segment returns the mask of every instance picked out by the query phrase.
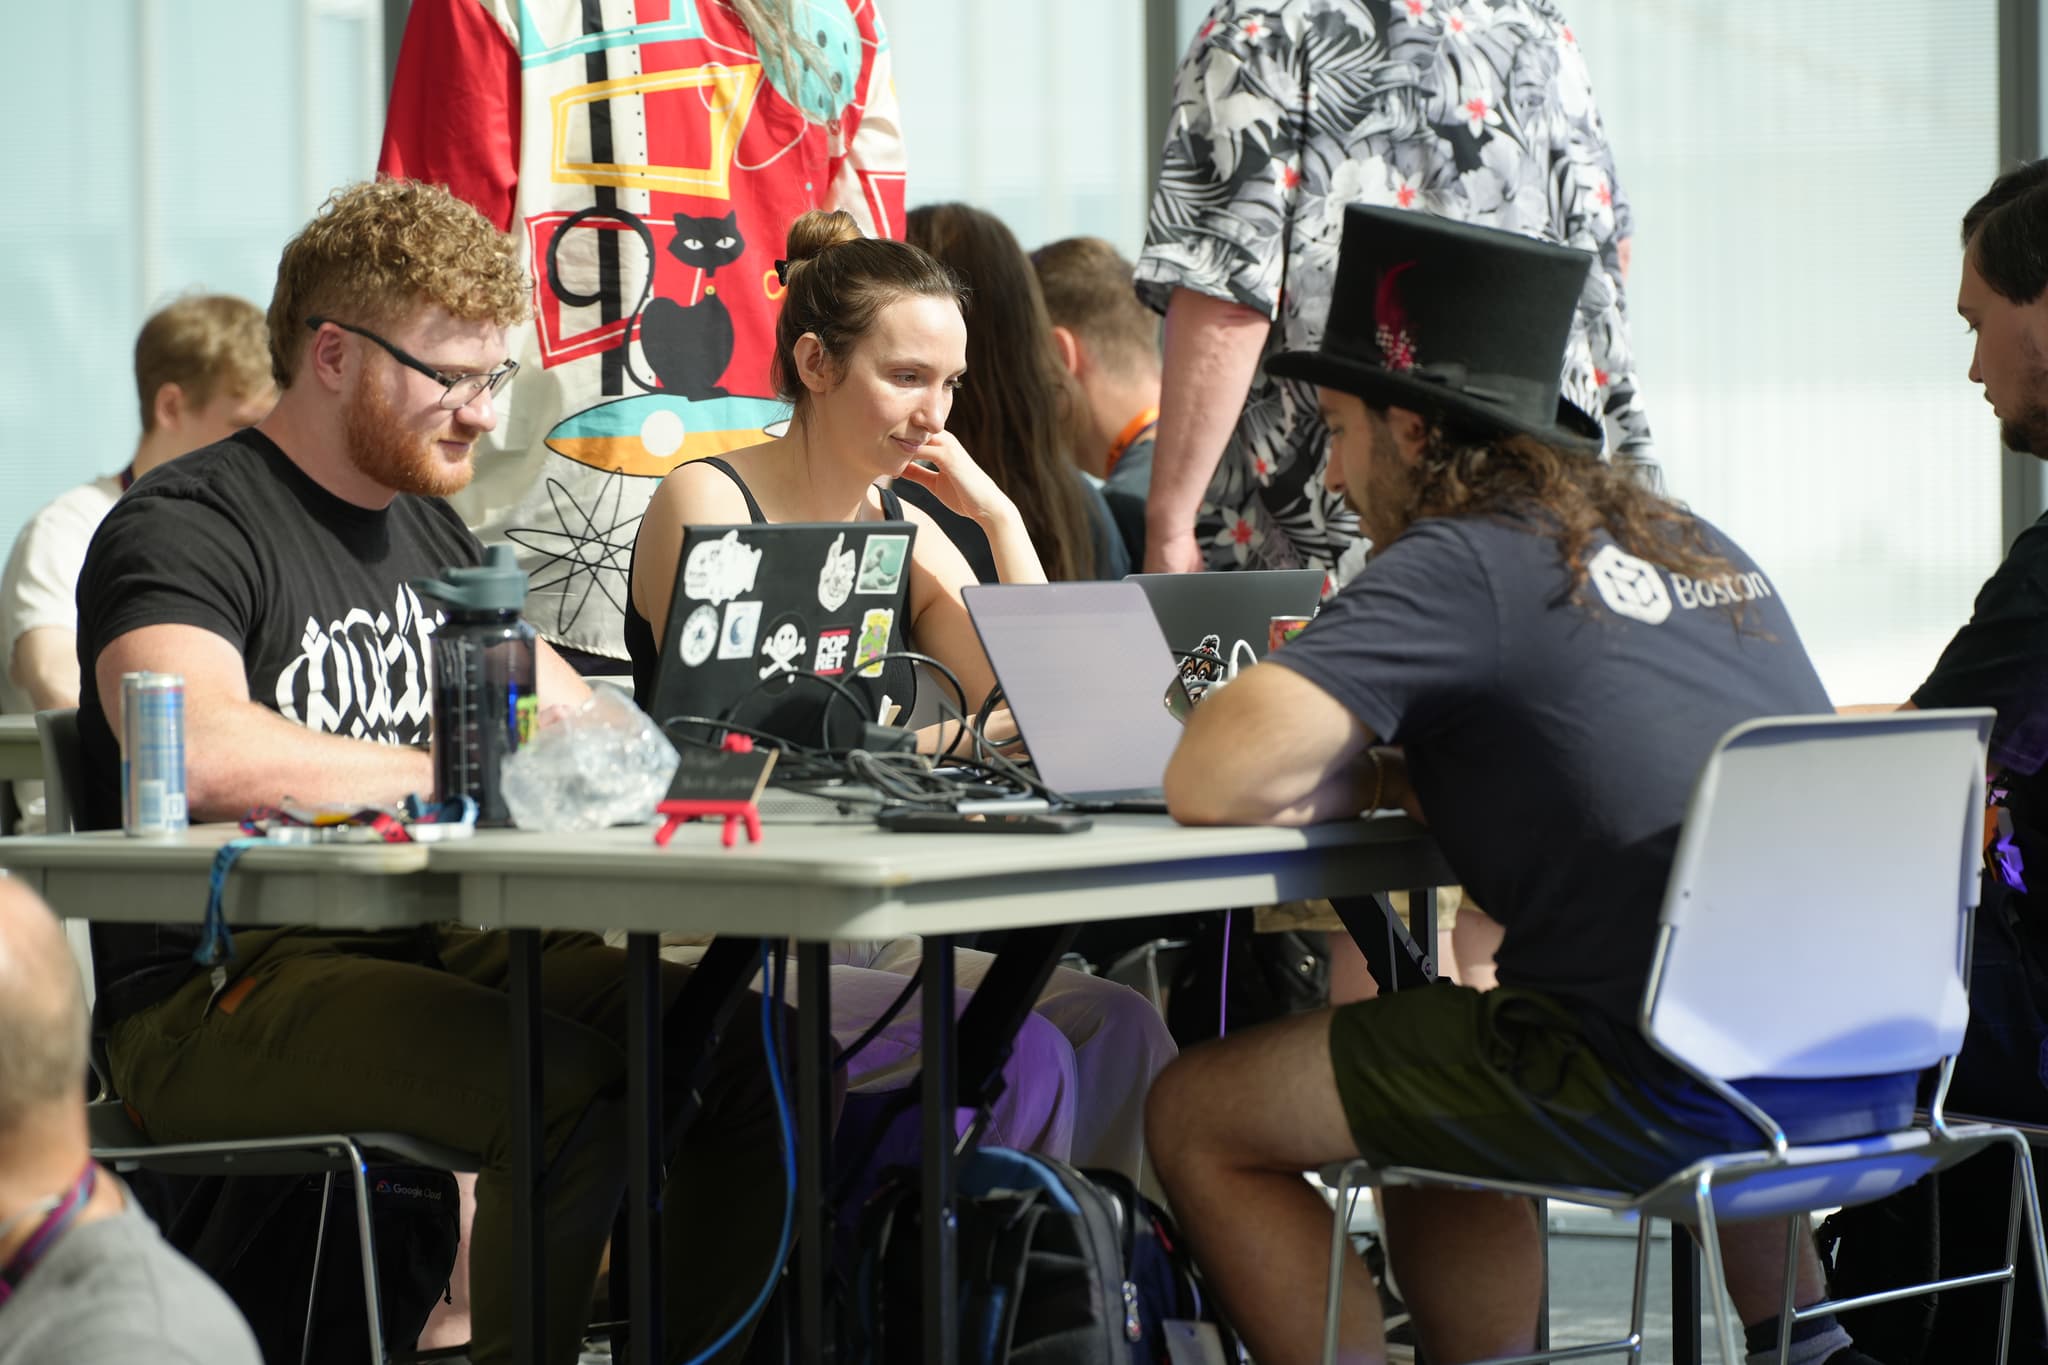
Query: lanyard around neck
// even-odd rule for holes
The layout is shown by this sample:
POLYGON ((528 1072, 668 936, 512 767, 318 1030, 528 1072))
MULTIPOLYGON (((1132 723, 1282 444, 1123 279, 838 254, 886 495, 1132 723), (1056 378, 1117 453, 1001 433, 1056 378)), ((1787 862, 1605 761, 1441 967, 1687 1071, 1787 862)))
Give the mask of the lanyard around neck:
POLYGON ((4 1237, 14 1226, 40 1213, 41 1221, 28 1239, 0 1269, 0 1306, 4 1306, 23 1280, 47 1254, 61 1236, 75 1221, 94 1193, 97 1181, 97 1166, 89 1159, 81 1174, 68 1190, 23 1212, 0 1226, 0 1237, 4 1237))
POLYGON ((1147 430, 1156 424, 1160 410, 1154 405, 1138 413, 1122 430, 1109 450, 1104 471, 1105 479, 1113 473, 1118 463, 1134 442, 1147 430))

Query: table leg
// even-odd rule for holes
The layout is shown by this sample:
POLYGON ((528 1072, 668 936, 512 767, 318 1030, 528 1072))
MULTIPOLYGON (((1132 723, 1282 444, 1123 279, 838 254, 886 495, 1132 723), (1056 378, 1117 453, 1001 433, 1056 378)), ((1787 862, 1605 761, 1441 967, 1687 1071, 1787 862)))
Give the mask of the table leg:
POLYGON ((796 949, 803 998, 797 1017, 798 1177, 799 1318, 795 1360, 829 1362, 836 1359, 837 1336, 828 1288, 834 1232, 827 1187, 831 1174, 832 1109, 834 1040, 831 1025, 828 943, 801 943, 796 949))
POLYGON ((1676 1224, 1672 1227, 1671 1246, 1672 1298, 1671 1321, 1673 1348, 1673 1365, 1700 1365, 1702 1358, 1701 1332, 1702 1300, 1700 1256, 1694 1240, 1685 1227, 1676 1224))
POLYGON ((629 1308, 632 1360, 659 1361, 663 1351, 661 1202, 664 1180, 663 1033, 658 934, 629 933, 626 950, 628 1137, 629 1308))
POLYGON ((1420 953, 1418 965, 1426 982, 1433 982, 1443 973, 1443 965, 1437 961, 1437 893, 1435 888, 1409 890, 1409 931, 1413 946, 1420 953))
MULTIPOLYGON (((1364 957, 1372 976, 1385 990, 1404 989, 1434 981, 1434 962, 1401 924, 1383 897, 1375 896, 1331 897, 1332 906, 1364 957)), ((1426 908, 1434 932, 1434 899, 1430 891, 1426 908)))
POLYGON ((1015 1040, 1061 959, 1080 930, 1076 924, 1010 931, 957 1022, 955 1060, 958 1104, 979 1111, 989 1109, 1000 1096, 1006 1084, 1003 1069, 1012 1054, 1015 1040))
MULTIPOLYGON (((666 1069, 659 1079, 667 1127, 662 1155, 663 1166, 673 1162, 702 1105, 702 1088, 708 1079, 724 1032, 733 1026, 752 979, 763 966, 763 940, 718 936, 694 968, 680 995, 660 1023, 666 1069)), ((758 1014, 750 1010, 737 1026, 758 1029, 758 1014)))
POLYGON ((955 1286, 957 1275, 957 1230, 954 1204, 955 1078, 954 962, 951 935, 926 935, 924 941, 922 999, 922 1094, 923 1121, 922 1218, 922 1273, 924 1298, 922 1358, 928 1365, 954 1365, 957 1356, 958 1314, 955 1286))
POLYGON ((511 1012, 509 1063, 511 1070, 511 1160, 514 1196, 511 1236, 523 1253, 515 1259, 525 1307, 515 1315, 514 1355, 521 1365, 541 1365, 546 1332, 544 1227, 539 1202, 543 1150, 539 1098, 542 1092, 542 1059, 540 1047, 540 933, 535 930, 509 930, 508 935, 508 983, 511 1012))

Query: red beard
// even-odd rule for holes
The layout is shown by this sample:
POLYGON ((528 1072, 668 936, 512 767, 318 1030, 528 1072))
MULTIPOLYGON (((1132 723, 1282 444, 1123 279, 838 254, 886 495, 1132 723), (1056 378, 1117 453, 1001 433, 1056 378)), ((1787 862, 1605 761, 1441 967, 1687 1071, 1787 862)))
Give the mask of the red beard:
POLYGON ((376 385, 364 377, 344 409, 344 434, 350 459, 358 470, 392 491, 425 496, 447 496, 465 488, 475 472, 471 460, 455 463, 447 459, 439 447, 438 438, 474 441, 481 433, 466 427, 450 413, 450 428, 432 438, 414 429, 399 414, 376 385))

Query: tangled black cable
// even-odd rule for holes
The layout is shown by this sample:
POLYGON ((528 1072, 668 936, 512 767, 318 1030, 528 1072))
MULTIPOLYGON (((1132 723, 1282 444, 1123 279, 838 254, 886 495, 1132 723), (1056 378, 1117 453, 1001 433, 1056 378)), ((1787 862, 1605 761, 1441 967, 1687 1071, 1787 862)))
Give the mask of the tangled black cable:
POLYGON ((722 717, 728 720, 737 714, 742 706, 755 695, 765 691, 771 683, 786 680, 784 695, 800 680, 812 680, 828 688, 832 694, 820 714, 820 738, 823 750, 832 750, 830 726, 833 700, 844 700, 853 710, 858 724, 865 725, 868 713, 862 699, 845 684, 836 678, 809 670, 793 669, 783 673, 771 673, 744 691, 725 708, 722 717))
POLYGON ((1003 690, 999 683, 992 687, 977 712, 974 728, 978 750, 985 753, 987 761, 976 764, 985 770, 998 773, 1009 780, 1055 804, 1072 804, 1068 799, 1045 784, 1033 772, 1026 769, 1001 752, 1000 747, 984 738, 983 731, 998 701, 1003 698, 1003 690))
POLYGON ((1070 803, 983 736, 988 719, 1003 695, 1000 686, 993 687, 969 724, 964 686, 952 668, 928 653, 908 649, 886 652, 861 661, 862 669, 900 659, 929 669, 944 679, 952 696, 939 696, 940 724, 953 724, 953 731, 936 757, 903 750, 876 750, 858 744, 844 748, 832 745, 831 712, 835 701, 844 701, 867 725, 867 713, 860 697, 841 680, 802 669, 776 674, 747 690, 717 717, 678 715, 663 722, 662 729, 670 738, 708 749, 720 749, 722 734, 745 734, 761 746, 777 749, 780 757, 771 781, 775 787, 851 805, 955 807, 960 801, 1036 795, 1057 803, 1070 803), (831 691, 820 719, 820 746, 812 746, 733 719, 745 702, 779 679, 790 685, 803 678, 811 678, 831 691), (973 757, 956 754, 963 738, 972 735, 973 757), (848 789, 848 783, 873 789, 871 793, 848 789))
POLYGON ((853 1059, 899 1016, 921 983, 925 963, 921 958, 902 989, 890 1004, 832 1063, 833 1070, 845 1070, 853 1059))

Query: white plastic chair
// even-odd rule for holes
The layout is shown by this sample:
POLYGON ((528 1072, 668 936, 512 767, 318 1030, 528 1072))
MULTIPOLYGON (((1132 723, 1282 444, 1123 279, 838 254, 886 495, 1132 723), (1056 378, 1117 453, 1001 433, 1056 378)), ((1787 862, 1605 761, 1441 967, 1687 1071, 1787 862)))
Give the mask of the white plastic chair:
POLYGON ((2048 1255, 2026 1139, 2011 1126, 1948 1121, 1942 1107, 1967 1018, 1968 950, 1981 861, 1986 750, 1993 711, 1961 710, 1763 719, 1740 725, 1723 737, 1696 779, 1660 917, 1660 934, 1639 1020, 1650 1045, 1753 1122, 1763 1142, 1754 1150, 1704 1158, 1645 1191, 1589 1189, 1350 1161, 1341 1168, 1326 1301, 1324 1360, 1334 1359, 1347 1210, 1359 1185, 1441 1185, 1561 1199, 1637 1214, 1639 1231, 1630 1336, 1618 1340, 1502 1358, 1491 1365, 1624 1354, 1640 1360, 1650 1221, 1663 1217, 1692 1228, 1702 1249, 1725 1362, 1745 1360, 1738 1324, 1729 1315, 1717 1231, 1720 1219, 1785 1218, 1787 1262, 1778 1351, 1783 1360, 1793 1324, 1822 1314, 1944 1289, 2002 1281, 2000 1357, 2010 1317, 2020 1213, 2025 1220, 2043 1312, 2048 1315, 2048 1255), (1997 1143, 2011 1148, 2015 1199, 2003 1269, 1793 1309, 1795 1253, 1812 1209, 1871 1202, 1997 1143), (1815 1145, 1791 1146, 1779 1125, 1731 1085, 1742 1078, 1816 1079, 1883 1075, 1939 1066, 1937 1090, 1925 1119, 1901 1130, 1815 1145))

